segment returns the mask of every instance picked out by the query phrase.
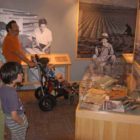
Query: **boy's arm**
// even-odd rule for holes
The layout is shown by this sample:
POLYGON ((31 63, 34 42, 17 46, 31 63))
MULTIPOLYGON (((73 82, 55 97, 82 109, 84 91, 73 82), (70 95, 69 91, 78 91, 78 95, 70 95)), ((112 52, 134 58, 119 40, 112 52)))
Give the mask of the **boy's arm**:
POLYGON ((22 118, 17 114, 17 111, 12 111, 11 114, 13 120, 20 125, 24 125, 22 124, 24 123, 22 118))
POLYGON ((3 64, 3 63, 0 59, 0 69, 1 67, 3 64))

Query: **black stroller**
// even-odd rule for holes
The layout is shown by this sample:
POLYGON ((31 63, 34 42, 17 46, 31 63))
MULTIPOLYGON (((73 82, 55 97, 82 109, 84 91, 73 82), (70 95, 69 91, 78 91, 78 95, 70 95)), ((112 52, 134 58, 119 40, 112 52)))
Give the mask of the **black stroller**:
POLYGON ((53 74, 47 75, 45 70, 44 67, 46 67, 46 63, 50 62, 48 58, 39 58, 36 54, 35 56, 35 60, 33 61, 36 61, 38 71, 40 80, 39 78, 40 84, 41 86, 36 89, 35 92, 35 97, 38 99, 39 103, 39 108, 43 111, 51 111, 56 104, 58 96, 59 97, 64 97, 64 99, 68 99, 70 102, 70 104, 73 104, 74 100, 74 96, 75 94, 78 95, 78 93, 79 85, 76 83, 71 84, 73 85, 68 84, 67 87, 65 84, 65 86, 57 80, 56 80, 54 75, 53 74))

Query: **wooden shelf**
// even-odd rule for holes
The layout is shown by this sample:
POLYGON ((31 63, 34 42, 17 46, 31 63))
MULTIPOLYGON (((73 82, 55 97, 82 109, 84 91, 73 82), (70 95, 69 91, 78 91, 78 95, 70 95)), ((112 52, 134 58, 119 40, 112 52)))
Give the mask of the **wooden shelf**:
MULTIPOLYGON (((49 58, 50 62, 50 64, 59 65, 71 65, 71 61, 69 55, 67 54, 39 54, 40 59, 41 57, 45 57, 49 58)), ((30 59, 32 55, 29 55, 28 53, 27 58, 29 58, 30 59)), ((23 63, 21 64, 26 66, 26 63, 25 62, 21 62, 23 63)))
MULTIPOLYGON (((65 71, 64 75, 66 80, 70 81, 70 68, 71 62, 70 58, 68 54, 40 54, 39 56, 40 58, 44 57, 49 58, 50 62, 49 63, 54 65, 57 67, 55 68, 64 67, 65 71)), ((35 83, 37 82, 32 82, 32 83, 27 79, 29 79, 28 70, 29 68, 25 62, 22 62, 22 63, 24 70, 24 81, 23 85, 28 85, 28 84, 30 85, 35 83)), ((32 55, 27 55, 27 59, 28 58, 30 59, 32 55)))

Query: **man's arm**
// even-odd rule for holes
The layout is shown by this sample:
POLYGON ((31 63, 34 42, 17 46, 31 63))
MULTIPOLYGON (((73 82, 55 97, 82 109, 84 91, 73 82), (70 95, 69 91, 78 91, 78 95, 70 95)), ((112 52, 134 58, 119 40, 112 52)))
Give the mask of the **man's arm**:
POLYGON ((13 53, 17 56, 23 61, 29 65, 30 67, 34 67, 35 65, 35 63, 29 60, 21 50, 19 51, 12 51, 12 53, 13 53))

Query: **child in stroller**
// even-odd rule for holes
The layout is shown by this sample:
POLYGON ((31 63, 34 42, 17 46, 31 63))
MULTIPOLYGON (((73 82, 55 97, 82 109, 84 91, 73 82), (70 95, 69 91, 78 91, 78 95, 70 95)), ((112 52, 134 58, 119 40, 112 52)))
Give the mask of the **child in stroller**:
POLYGON ((66 99, 70 99, 70 103, 73 103, 74 99, 74 96, 69 96, 72 95, 76 92, 77 94, 78 85, 76 88, 76 83, 72 84, 71 84, 65 80, 62 74, 63 73, 59 73, 55 74, 55 69, 54 65, 49 63, 49 59, 45 57, 41 58, 40 59, 37 55, 36 57, 37 66, 40 76, 40 80, 41 86, 36 89, 35 92, 35 96, 39 101, 39 106, 41 110, 45 111, 49 111, 53 109, 53 108, 56 104, 56 99, 63 96, 65 100, 66 99))

